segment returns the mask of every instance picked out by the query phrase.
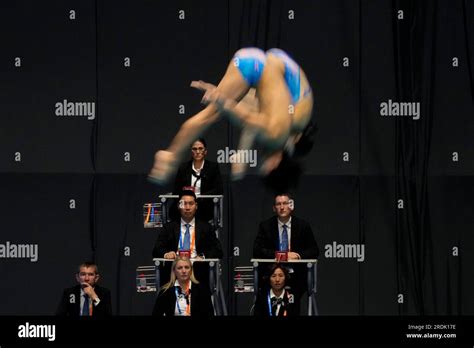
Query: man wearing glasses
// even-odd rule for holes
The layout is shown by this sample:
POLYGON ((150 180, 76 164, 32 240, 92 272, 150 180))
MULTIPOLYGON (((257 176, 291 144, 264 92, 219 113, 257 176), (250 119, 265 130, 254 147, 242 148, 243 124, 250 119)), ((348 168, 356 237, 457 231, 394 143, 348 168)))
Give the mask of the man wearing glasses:
MULTIPOLYGON (((276 259, 280 253, 284 253, 289 261, 301 259, 317 259, 319 255, 319 249, 310 225, 305 221, 297 217, 292 215, 294 210, 294 201, 289 193, 285 193, 275 195, 273 210, 276 215, 260 223, 258 232, 254 242, 253 257, 263 259, 276 259)), ((306 289, 306 264, 298 264, 290 268, 291 278, 291 286, 294 293, 295 293, 299 299, 306 289)), ((264 269, 259 270, 260 275, 265 274, 264 269)))

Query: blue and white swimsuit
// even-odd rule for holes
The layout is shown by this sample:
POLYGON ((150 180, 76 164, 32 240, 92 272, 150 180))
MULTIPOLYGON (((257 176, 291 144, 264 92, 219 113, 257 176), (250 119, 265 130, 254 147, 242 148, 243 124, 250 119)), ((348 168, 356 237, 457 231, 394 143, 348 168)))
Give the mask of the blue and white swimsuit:
POLYGON ((233 58, 234 65, 238 68, 246 82, 248 83, 250 87, 256 87, 260 79, 265 65, 266 57, 265 53, 261 49, 255 48, 243 48, 236 52, 233 58))
MULTIPOLYGON (((266 53, 262 50, 258 48, 243 48, 236 52, 233 58, 234 64, 239 70, 243 77, 250 87, 256 87, 261 77, 266 61, 266 56, 271 53, 280 59, 285 65, 284 78, 293 101, 295 104, 300 98, 300 90, 301 86, 300 75, 300 68, 298 65, 287 53, 280 49, 274 48, 267 51, 266 53)), ((303 94, 305 95, 312 91, 308 88, 309 89, 303 94)))

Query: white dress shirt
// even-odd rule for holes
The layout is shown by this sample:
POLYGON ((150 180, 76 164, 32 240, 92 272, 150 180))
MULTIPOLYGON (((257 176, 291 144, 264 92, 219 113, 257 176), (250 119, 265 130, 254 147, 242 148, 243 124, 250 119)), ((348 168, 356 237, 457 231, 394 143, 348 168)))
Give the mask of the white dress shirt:
MULTIPOLYGON (((191 186, 195 187, 195 194, 197 195, 201 193, 201 188, 202 178, 199 179, 197 178, 192 174, 191 175, 191 186)), ((199 175, 200 175, 204 166, 205 161, 203 161, 201 168, 197 169, 194 166, 194 160, 192 163, 192 169, 199 175)))
MULTIPOLYGON (((285 291, 285 289, 284 288, 282 292, 279 297, 275 295, 272 289, 270 289, 270 299, 276 298, 277 299, 284 299, 285 291)), ((276 309, 275 316, 278 316, 281 306, 281 304, 278 304, 276 309)))
MULTIPOLYGON (((186 309, 188 304, 185 297, 183 296, 178 296, 175 307, 175 316, 185 316, 186 314, 186 309)), ((174 286, 180 288, 180 284, 179 284, 178 280, 176 280, 174 286)), ((189 280, 189 290, 191 290, 192 284, 191 280, 190 282, 189 280)), ((192 301, 191 300, 189 296, 188 301, 192 301)), ((179 290, 178 289, 178 294, 180 294, 179 290)))

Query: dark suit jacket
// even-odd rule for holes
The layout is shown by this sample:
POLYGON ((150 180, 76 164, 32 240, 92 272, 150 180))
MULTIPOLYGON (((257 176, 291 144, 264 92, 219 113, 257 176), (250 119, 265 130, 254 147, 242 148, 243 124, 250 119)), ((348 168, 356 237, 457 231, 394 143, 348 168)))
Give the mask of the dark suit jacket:
MULTIPOLYGON (((214 312, 211 299, 211 295, 208 289, 200 284, 192 284, 191 289, 191 317, 209 317, 214 315, 214 312)), ((165 291, 161 289, 154 306, 152 315, 157 316, 174 316, 176 301, 176 296, 174 287, 172 287, 165 291)))
MULTIPOLYGON (((319 255, 319 249, 310 226, 307 222, 292 215, 291 226, 291 251, 298 253, 302 259, 316 259, 319 255)), ((256 258, 275 258, 275 251, 279 250, 279 234, 277 216, 273 216, 273 217, 260 223, 257 236, 254 242, 253 257, 256 258)))
MULTIPOLYGON (((210 224, 196 219, 195 222, 195 245, 197 254, 203 254, 207 258, 222 258, 223 254, 220 242, 216 237, 214 230, 210 224)), ((165 224, 158 232, 158 237, 154 247, 152 255, 156 258, 163 258, 165 253, 172 251, 177 251, 179 239, 181 220, 175 221, 165 224)))
MULTIPOLYGON (((218 195, 223 194, 223 187, 221 175, 218 164, 214 162, 205 159, 204 166, 201 172, 201 194, 212 195, 218 195)), ((184 186, 191 186, 192 164, 192 160, 181 165, 175 177, 174 190, 173 189, 174 194, 179 194, 182 190, 184 186)))
MULTIPOLYGON (((295 296, 292 292, 293 297, 293 301, 294 302, 290 303, 289 296, 290 295, 289 291, 285 291, 285 293, 282 306, 278 314, 278 317, 283 317, 286 309, 286 316, 299 316, 299 306, 297 305, 300 299, 295 298, 295 296)), ((267 289, 264 291, 260 291, 257 296, 254 309, 253 316, 269 317, 268 298, 269 290, 267 289)))
MULTIPOLYGON (((79 316, 80 310, 80 290, 81 288, 79 284, 75 286, 70 288, 65 289, 58 307, 55 315, 62 316, 79 316)), ((92 316, 95 317, 104 317, 112 315, 111 296, 110 291, 106 288, 97 285, 93 288, 100 300, 99 304, 93 307, 92 316)))
MULTIPOLYGON (((222 180, 218 164, 211 161, 205 160, 203 168, 201 172, 201 194, 206 195, 219 195, 223 194, 223 187, 222 180)), ((173 193, 179 195, 184 186, 191 186, 192 160, 190 160, 182 164, 178 170, 175 179, 173 193)), ((204 221, 210 221, 214 216, 214 204, 212 200, 208 198, 198 198, 198 209, 196 215, 198 218, 204 221)), ((170 206, 169 214, 172 220, 180 218, 176 203, 170 206)))

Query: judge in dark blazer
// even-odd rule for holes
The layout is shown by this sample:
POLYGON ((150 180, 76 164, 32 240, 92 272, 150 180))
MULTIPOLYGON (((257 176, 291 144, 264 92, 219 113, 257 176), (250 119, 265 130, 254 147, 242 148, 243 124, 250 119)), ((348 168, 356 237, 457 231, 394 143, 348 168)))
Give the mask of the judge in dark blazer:
POLYGON ((254 316, 267 317, 274 316, 278 317, 293 316, 299 316, 298 307, 295 303, 295 295, 289 291, 286 285, 290 277, 287 268, 281 264, 277 263, 271 265, 267 276, 264 277, 265 285, 257 296, 253 312, 254 316))
POLYGON ((189 230, 190 234, 189 245, 184 248, 191 251, 191 258, 201 257, 210 258, 221 258, 223 254, 220 242, 217 238, 214 230, 211 225, 195 218, 196 212, 198 209, 198 204, 196 201, 196 195, 191 191, 182 191, 179 197, 179 209, 181 217, 179 221, 173 221, 164 225, 158 232, 158 237, 153 250, 153 257, 162 258, 174 259, 177 255, 178 250, 182 247, 185 241, 186 225, 189 225, 189 230))
MULTIPOLYGON (((205 139, 200 138, 191 145, 191 155, 192 159, 182 164, 178 170, 175 179, 173 193, 178 194, 185 189, 191 189, 198 195, 223 195, 223 185, 220 170, 218 164, 206 159, 207 153, 207 145, 205 139)), ((197 216, 200 220, 208 221, 213 218, 213 203, 211 199, 197 199, 200 206, 197 216)), ((171 218, 176 217, 176 211, 170 210, 171 218)))
MULTIPOLYGON (((210 224, 195 218, 196 212, 198 209, 198 204, 196 201, 196 196, 193 191, 182 191, 179 197, 179 210, 181 217, 178 221, 173 221, 164 225, 158 232, 158 236, 152 254, 156 258, 164 258, 172 260, 176 258, 180 250, 189 250, 191 258, 222 258, 223 254, 221 244, 217 238, 214 230, 210 224)), ((208 279, 207 264, 203 263, 195 266, 195 275, 199 281, 204 282, 208 279)), ((171 273, 166 269, 162 271, 165 275, 171 273)))
POLYGON ((276 194, 273 209, 276 215, 260 223, 258 233, 254 243, 253 254, 254 258, 267 258, 265 259, 275 258, 275 251, 279 251, 283 247, 280 237, 283 233, 284 225, 288 236, 288 260, 305 259, 317 259, 319 255, 319 249, 310 225, 305 221, 292 215, 293 211, 293 200, 290 195, 285 193, 277 195, 276 194))
POLYGON ((96 284, 100 277, 96 263, 84 262, 79 266, 79 270, 76 275, 76 279, 79 284, 73 287, 65 289, 55 315, 62 316, 84 316, 103 317, 112 316, 111 295, 109 290, 96 284))
MULTIPOLYGON (((258 232, 254 242, 253 255, 254 258, 274 259, 276 251, 284 251, 288 252, 288 260, 309 259, 317 259, 319 255, 319 249, 311 228, 309 224, 305 221, 292 215, 294 208, 294 201, 289 193, 275 195, 273 210, 277 215, 260 223, 258 232)), ((294 293, 300 298, 303 293, 307 290, 306 278, 306 265, 292 265, 289 270, 294 272, 290 284, 294 293)))
POLYGON ((170 281, 161 288, 157 297, 153 311, 153 316, 180 316, 203 317, 209 317, 214 315, 214 311, 209 290, 206 286, 202 286, 196 279, 193 274, 193 267, 189 258, 179 256, 173 261, 170 281))

